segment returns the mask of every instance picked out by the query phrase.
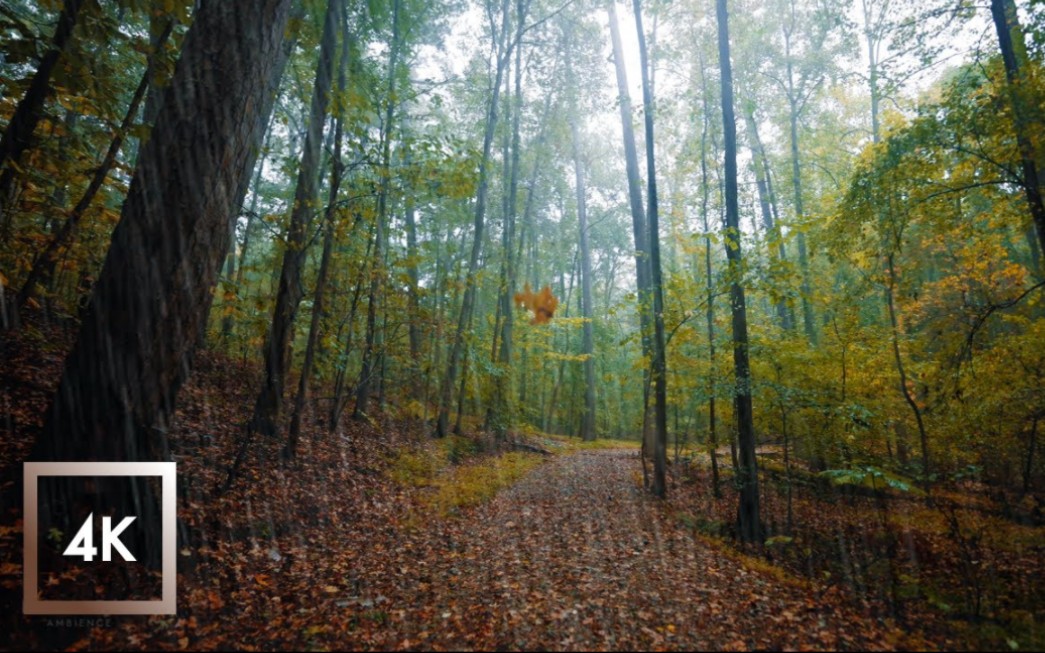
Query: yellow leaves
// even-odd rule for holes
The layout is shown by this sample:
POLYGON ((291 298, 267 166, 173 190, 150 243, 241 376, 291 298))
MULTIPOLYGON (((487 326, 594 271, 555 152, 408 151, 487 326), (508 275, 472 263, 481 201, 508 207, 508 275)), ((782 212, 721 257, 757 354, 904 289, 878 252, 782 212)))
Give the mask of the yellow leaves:
POLYGON ((585 354, 580 354, 576 355, 559 353, 554 351, 550 351, 545 354, 546 359, 555 361, 578 362, 584 362, 591 358, 591 355, 585 354))
POLYGON ((554 315, 558 302, 551 291, 549 285, 545 285, 539 293, 533 293, 529 283, 525 283, 523 292, 514 294, 514 300, 517 308, 526 308, 534 313, 534 317, 530 324, 546 324, 554 315))

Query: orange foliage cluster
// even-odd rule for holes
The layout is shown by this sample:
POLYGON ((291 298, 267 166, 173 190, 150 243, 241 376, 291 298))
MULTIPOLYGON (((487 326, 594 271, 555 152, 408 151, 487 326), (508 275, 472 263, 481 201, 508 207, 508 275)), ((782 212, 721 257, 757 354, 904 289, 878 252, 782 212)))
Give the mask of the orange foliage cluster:
POLYGON ((514 298, 517 308, 527 308, 535 314, 530 324, 543 324, 548 322, 553 316, 558 303, 557 299, 552 293, 549 286, 545 285, 539 293, 533 293, 528 282, 524 287, 523 292, 514 294, 514 298))

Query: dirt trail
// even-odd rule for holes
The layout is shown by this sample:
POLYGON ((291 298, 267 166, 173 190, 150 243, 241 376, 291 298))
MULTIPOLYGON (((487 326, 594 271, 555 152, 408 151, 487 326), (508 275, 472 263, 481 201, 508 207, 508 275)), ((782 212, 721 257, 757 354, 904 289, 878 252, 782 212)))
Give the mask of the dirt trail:
POLYGON ((590 451, 551 460, 488 503, 463 516, 428 525, 404 539, 393 549, 395 577, 383 572, 360 576, 359 590, 378 625, 359 623, 360 644, 385 648, 610 649, 887 649, 912 645, 902 632, 858 613, 833 592, 751 569, 698 539, 636 485, 635 473, 639 468, 634 451, 590 451))

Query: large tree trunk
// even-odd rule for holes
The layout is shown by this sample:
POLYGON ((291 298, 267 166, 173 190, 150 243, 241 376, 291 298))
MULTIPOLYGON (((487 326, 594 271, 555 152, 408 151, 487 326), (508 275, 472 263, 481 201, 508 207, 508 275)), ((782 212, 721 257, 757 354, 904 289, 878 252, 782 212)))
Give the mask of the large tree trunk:
POLYGON ((1037 234, 1041 251, 1045 252, 1045 205, 1043 205, 1042 186, 1035 145, 1032 135, 1035 122, 1032 117, 1035 105, 1033 98, 1033 89, 1029 87, 1026 71, 1026 54, 1018 52, 1014 40, 1014 33, 1021 34, 1015 4, 1012 0, 991 0, 991 10, 999 41, 999 45, 1006 73, 1013 113, 1014 128, 1021 157, 1022 184, 1037 234))
POLYGON ((57 63, 69 42, 83 4, 82 0, 65 0, 54 34, 51 47, 41 59, 38 67, 25 93, 19 102, 0 140, 0 222, 3 226, 2 235, 5 240, 8 236, 10 222, 8 214, 13 193, 17 166, 23 153, 30 148, 33 133, 43 114, 45 100, 50 91, 50 78, 57 63))
MULTIPOLYGON (((144 144, 103 269, 100 273, 75 346, 67 359, 59 387, 32 455, 33 460, 168 461, 167 430, 173 417, 178 389, 189 373, 202 322, 206 319, 213 286, 228 245, 228 219, 238 202, 242 178, 248 175, 272 104, 273 80, 283 61, 282 44, 292 0, 268 0, 251 3, 204 3, 194 21, 150 139, 144 144)), ((100 510, 113 506, 121 513, 137 515, 142 524, 157 524, 160 500, 144 476, 132 480, 132 491, 97 496, 93 508, 100 510)), ((70 513, 58 514, 63 507, 79 506, 84 498, 69 494, 70 486, 58 479, 39 484, 44 529, 52 526, 71 533, 70 513)), ((122 540, 146 559, 158 558, 161 549, 156 529, 141 529, 141 535, 122 540)))
POLYGON ((303 293, 302 273, 307 253, 308 229, 315 211, 323 128, 331 93, 333 62, 337 16, 337 0, 330 0, 326 10, 310 110, 309 124, 304 143, 285 250, 283 258, 272 324, 264 344, 264 382, 255 404, 254 413, 248 428, 249 432, 259 432, 270 437, 276 434, 283 401, 284 386, 290 362, 288 353, 293 325, 303 293))
POLYGON ((739 223, 736 126, 735 122, 726 0, 717 0, 718 36, 721 77, 725 159, 726 252, 730 270, 734 365, 736 389, 734 395, 734 416, 737 426, 739 457, 739 472, 738 479, 740 490, 738 513, 739 533, 743 542, 761 542, 762 532, 759 516, 758 480, 754 430, 745 295, 741 277, 743 264, 739 223))

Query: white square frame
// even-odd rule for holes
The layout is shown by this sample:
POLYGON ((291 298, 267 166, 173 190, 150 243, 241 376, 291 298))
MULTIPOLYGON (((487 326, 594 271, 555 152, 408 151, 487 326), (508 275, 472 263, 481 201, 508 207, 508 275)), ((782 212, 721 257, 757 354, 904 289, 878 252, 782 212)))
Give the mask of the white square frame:
POLYGON ((176 462, 25 462, 24 467, 24 522, 23 613, 29 615, 170 615, 176 612, 176 462), (38 500, 38 480, 40 476, 119 476, 123 477, 160 476, 162 484, 161 520, 162 528, 162 588, 160 600, 80 600, 72 601, 39 599, 38 547, 39 511, 38 500))

